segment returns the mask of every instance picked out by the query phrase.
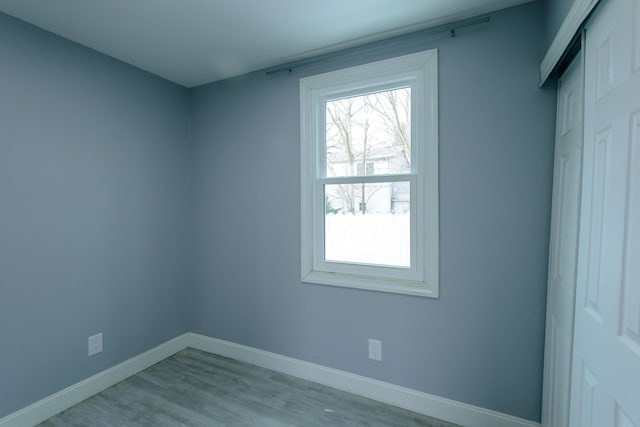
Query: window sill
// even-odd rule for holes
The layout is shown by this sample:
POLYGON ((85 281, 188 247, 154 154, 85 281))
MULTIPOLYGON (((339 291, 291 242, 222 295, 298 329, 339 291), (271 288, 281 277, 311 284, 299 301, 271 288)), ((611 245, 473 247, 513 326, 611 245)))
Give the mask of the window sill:
POLYGON ((302 283, 325 285, 343 287, 382 292, 409 295, 432 298, 438 298, 437 287, 435 291, 429 287, 426 283, 421 282, 405 281, 354 275, 316 271, 311 271, 302 278, 302 283))

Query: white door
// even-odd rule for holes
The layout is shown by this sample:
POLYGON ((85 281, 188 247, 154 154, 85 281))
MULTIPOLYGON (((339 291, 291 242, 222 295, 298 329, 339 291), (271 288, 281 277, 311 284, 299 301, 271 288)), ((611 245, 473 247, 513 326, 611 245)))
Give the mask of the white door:
POLYGON ((569 419, 569 406, 576 273, 578 249, 578 233, 580 202, 580 188, 582 167, 583 121, 583 91, 582 58, 580 54, 559 80, 557 110, 553 197, 552 210, 546 324, 542 427, 567 427, 569 419))
POLYGON ((570 423, 571 427, 640 427, 640 0, 604 0, 586 30, 585 69, 585 113, 584 166, 576 301, 570 423))

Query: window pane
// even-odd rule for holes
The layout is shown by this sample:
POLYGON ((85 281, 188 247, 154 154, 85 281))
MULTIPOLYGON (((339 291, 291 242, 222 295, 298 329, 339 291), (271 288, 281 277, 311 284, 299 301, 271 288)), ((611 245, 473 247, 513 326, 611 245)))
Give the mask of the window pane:
POLYGON ((408 173, 411 169, 411 126, 410 121, 411 89, 407 87, 325 102, 326 132, 326 177, 363 175, 408 173))
POLYGON ((325 261, 371 264, 398 267, 410 267, 410 182, 394 182, 392 183, 345 184, 325 185, 325 261))

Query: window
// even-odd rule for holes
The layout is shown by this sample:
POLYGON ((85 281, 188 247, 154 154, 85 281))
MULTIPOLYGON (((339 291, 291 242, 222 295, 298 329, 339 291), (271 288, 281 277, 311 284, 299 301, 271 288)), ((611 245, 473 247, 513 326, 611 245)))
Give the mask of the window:
POLYGON ((306 282, 432 297, 438 297, 439 232, 438 209, 437 54, 436 49, 300 79, 301 118, 302 280, 306 282))

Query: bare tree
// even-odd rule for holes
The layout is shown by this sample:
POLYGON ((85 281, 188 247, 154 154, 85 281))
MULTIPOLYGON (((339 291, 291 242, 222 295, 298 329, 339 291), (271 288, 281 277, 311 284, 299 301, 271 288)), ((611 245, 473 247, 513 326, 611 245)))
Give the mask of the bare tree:
MULTIPOLYGON (((346 156, 345 162, 339 162, 346 167, 344 175, 355 175, 356 154, 354 146, 353 130, 354 122, 354 117, 364 106, 364 104, 356 105, 358 98, 348 98, 342 100, 326 103, 327 107, 326 111, 329 121, 327 128, 327 154, 335 157, 346 156)), ((338 188, 343 204, 343 209, 354 214, 356 210, 355 201, 355 194, 353 186, 339 184, 338 188)), ((333 175, 343 175, 340 172, 335 170, 335 162, 327 162, 327 167, 333 175)))
MULTIPOLYGON (((403 168, 410 167, 411 150, 410 141, 410 89, 404 88, 326 102, 326 136, 327 172, 329 176, 351 176, 358 175, 358 165, 362 164, 362 174, 367 174, 367 162, 371 159, 374 163, 376 159, 370 154, 377 151, 378 160, 386 155, 388 160, 401 155, 405 164, 403 168)), ((358 195, 354 184, 337 184, 337 198, 341 201, 341 211, 354 213, 358 211, 366 212, 368 202, 384 185, 366 185, 362 182, 358 195), (357 198, 361 204, 357 205, 357 198)))
POLYGON ((410 118, 411 110, 410 106, 411 100, 409 87, 395 90, 376 93, 364 98, 371 108, 378 113, 385 122, 393 140, 394 146, 400 149, 409 165, 411 161, 410 118))

